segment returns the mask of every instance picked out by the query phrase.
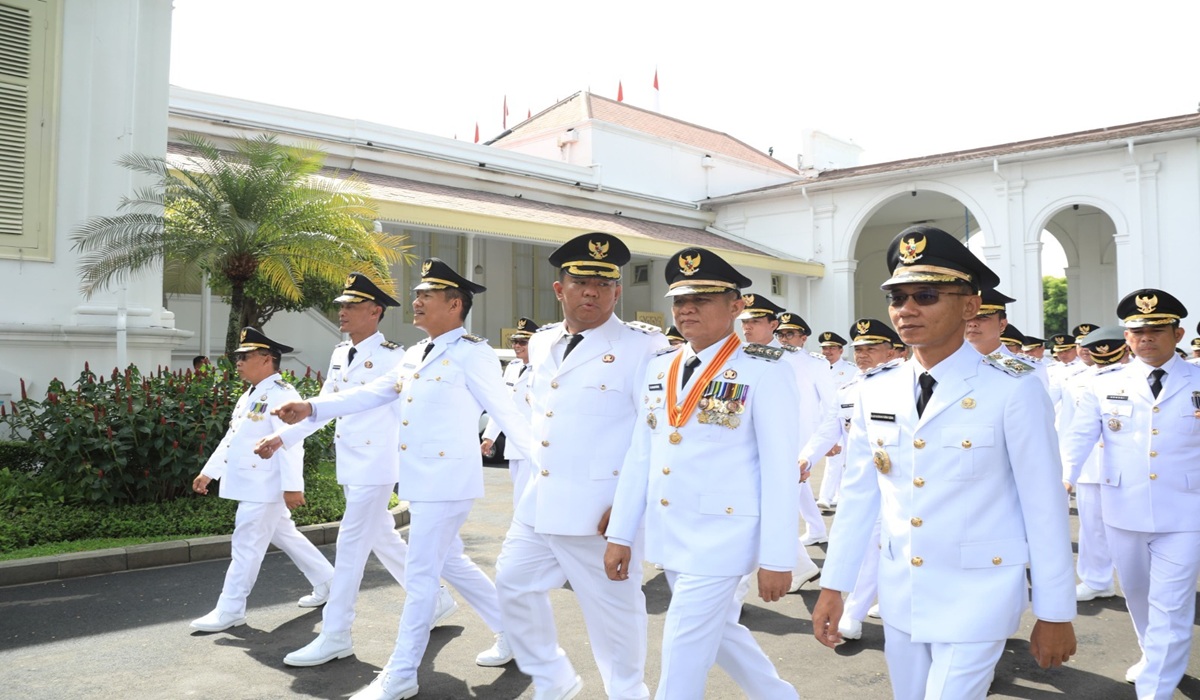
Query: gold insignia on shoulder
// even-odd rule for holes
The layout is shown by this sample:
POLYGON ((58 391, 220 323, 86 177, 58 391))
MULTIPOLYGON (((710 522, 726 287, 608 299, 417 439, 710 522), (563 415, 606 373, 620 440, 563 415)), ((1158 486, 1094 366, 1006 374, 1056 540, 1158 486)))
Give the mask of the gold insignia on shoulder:
POLYGON ((899 245, 899 259, 903 264, 910 265, 920 259, 927 243, 925 236, 922 234, 918 234, 902 239, 899 245))
POLYGON ((1135 304, 1140 312, 1143 314, 1147 314, 1151 313, 1156 309, 1158 302, 1157 295, 1147 297, 1139 296, 1135 297, 1135 304))
POLYGON ((966 409, 972 409, 976 407, 976 401, 970 397, 966 397, 961 402, 961 406, 966 409))
POLYGON ((473 343, 483 343, 486 339, 482 337, 469 333, 464 333, 461 337, 466 340, 473 343))
POLYGON ((607 363, 611 363, 615 361, 615 356, 611 354, 607 354, 602 357, 602 362, 607 363))
POLYGON ((685 276, 690 276, 698 272, 701 261, 701 257, 699 253, 689 256, 680 255, 678 259, 680 270, 685 276))
POLYGON ((610 244, 607 242, 588 241, 589 255, 596 260, 601 260, 607 257, 610 244))
POLYGON ((732 369, 726 369, 723 374, 723 378, 732 380, 737 378, 737 374, 736 370, 732 369))
POLYGON ((856 330, 859 335, 863 335, 867 334, 870 328, 870 321, 860 321, 856 323, 856 330))

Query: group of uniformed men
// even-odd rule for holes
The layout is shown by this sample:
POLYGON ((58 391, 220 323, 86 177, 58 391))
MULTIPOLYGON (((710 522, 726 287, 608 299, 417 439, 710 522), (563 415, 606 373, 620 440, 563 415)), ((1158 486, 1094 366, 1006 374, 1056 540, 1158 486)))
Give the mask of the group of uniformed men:
POLYGON ((379 320, 396 301, 363 274, 351 274, 337 303, 345 341, 335 348, 321 394, 304 402, 278 375, 279 357, 290 349, 248 327, 235 354, 240 376, 252 385, 235 408, 229 431, 193 485, 204 494, 210 479, 222 478, 221 496, 240 500, 227 577, 216 608, 191 626, 217 632, 245 622, 245 603, 269 542, 289 553, 314 586, 300 606, 324 605, 322 633, 283 661, 309 667, 350 655, 354 605, 367 556, 373 551, 406 592, 394 652, 376 680, 353 696, 356 700, 413 698, 430 630, 458 608, 440 578, 458 591, 497 636, 476 662, 487 667, 515 661, 532 678, 537 700, 567 700, 581 693, 581 679, 558 644, 549 593, 569 582, 579 602, 606 697, 649 698, 643 561, 662 569, 670 589, 655 698, 702 699, 709 669, 719 664, 752 699, 799 697, 737 618, 754 574, 759 597, 770 603, 820 577, 822 590, 813 613, 814 635, 826 647, 861 637, 863 621, 876 599, 895 698, 983 698, 1006 640, 1032 605, 1031 652, 1041 667, 1059 666, 1077 652, 1072 624, 1077 601, 1115 595, 1115 568, 1137 633, 1141 659, 1126 674, 1140 698, 1169 698, 1188 665, 1200 558, 1200 369, 1175 357, 1186 309, 1166 291, 1143 288, 1124 297, 1116 310, 1123 327, 1082 326, 1051 341, 1058 361, 1040 360, 1041 339, 1024 336, 1007 321, 999 277, 948 233, 919 225, 897 234, 887 251, 889 323, 859 318, 844 337, 832 331, 819 334, 823 358, 801 349, 811 332, 804 320, 747 289, 751 281, 712 251, 691 246, 673 255, 664 269, 674 324, 666 331, 615 317, 628 248, 611 234, 593 233, 573 238, 551 254, 564 321, 540 327, 523 317, 511 339, 517 358, 501 373, 488 343, 462 328, 475 295, 486 290, 435 257, 424 261, 412 304, 415 322, 429 337, 404 351, 378 333, 379 320), (288 510, 303 503, 302 439, 335 418, 337 473, 347 500, 333 567, 296 531, 288 510), (481 462, 502 430, 514 487, 514 514, 491 580, 469 559, 458 533, 483 488, 481 462), (412 515, 407 543, 395 532, 387 504, 396 484, 412 515), (1077 498, 1080 521, 1079 559, 1073 562, 1065 490, 1077 498), (827 464, 819 495, 808 487, 809 470, 824 456, 827 464), (829 541, 823 571, 808 556, 806 546, 829 541), (835 528, 827 534, 821 512, 837 509, 835 528), (476 423, 484 411, 490 418, 481 443, 476 423), (854 365, 840 359, 846 346, 853 348, 854 365))

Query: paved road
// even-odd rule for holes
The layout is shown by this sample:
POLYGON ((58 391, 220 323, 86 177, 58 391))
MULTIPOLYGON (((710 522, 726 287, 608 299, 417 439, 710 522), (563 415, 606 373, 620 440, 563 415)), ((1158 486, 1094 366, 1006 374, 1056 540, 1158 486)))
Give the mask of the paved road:
MULTIPOLYGON (((213 561, 0 589, 0 698, 56 700, 60 698, 167 699, 192 698, 239 700, 274 698, 344 698, 370 681, 390 654, 404 594, 373 558, 365 577, 354 630, 357 655, 316 668, 296 669, 284 666, 281 657, 311 640, 320 624, 320 611, 299 609, 294 601, 309 590, 305 580, 283 554, 269 554, 250 600, 249 624, 224 633, 206 634, 191 631, 186 623, 213 608, 228 561, 213 561)), ((782 673, 806 699, 889 699, 882 650, 882 630, 877 621, 868 620, 862 639, 830 652, 811 638, 811 613, 818 591, 807 589, 776 604, 748 601, 743 618, 782 673)), ((1007 646, 992 689, 994 698, 1042 698, 1133 699, 1133 688, 1121 681, 1125 670, 1139 655, 1122 598, 1082 604, 1076 626, 1080 653, 1064 670, 1040 671, 1028 655, 1029 620, 1007 646)), ((420 673, 421 700, 476 698, 508 700, 533 696, 529 680, 512 665, 497 669, 475 667, 473 657, 492 643, 488 629, 466 606, 434 633, 420 673)), ((463 532, 469 553, 490 574, 510 516, 511 496, 507 472, 499 467, 484 469, 489 497, 477 503, 463 532)), ((561 644, 585 680, 584 700, 603 697, 582 624, 582 617, 571 591, 554 591, 561 644)), ((646 587, 650 617, 650 653, 646 671, 652 689, 659 673, 658 652, 668 595, 664 575, 647 566, 646 587)), ((1200 652, 1195 651, 1177 698, 1200 698, 1200 652)), ((711 672, 708 698, 739 698, 743 695, 721 670, 711 672)), ((809 548, 820 564, 822 547, 809 548)), ((321 549, 332 559, 333 545, 321 549)))

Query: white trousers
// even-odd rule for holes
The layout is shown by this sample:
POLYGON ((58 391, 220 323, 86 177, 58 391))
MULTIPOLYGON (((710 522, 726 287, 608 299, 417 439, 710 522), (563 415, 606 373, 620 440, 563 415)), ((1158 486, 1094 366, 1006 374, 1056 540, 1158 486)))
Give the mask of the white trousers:
POLYGON ((848 595, 845 601, 843 615, 860 622, 866 619, 869 610, 876 600, 878 593, 878 573, 881 550, 880 543, 881 521, 877 519, 853 589, 848 595))
POLYGON ((1188 666, 1193 630, 1197 580, 1200 575, 1200 532, 1143 533, 1106 526, 1106 534, 1141 650, 1146 659, 1146 666, 1136 680, 1137 697, 1141 700, 1170 700, 1188 666))
POLYGON ((812 537, 825 537, 827 533, 826 525, 818 508, 809 481, 799 483, 799 510, 802 518, 806 525, 805 536, 812 537))
POLYGON ((235 526, 231 541, 231 558, 217 606, 220 611, 245 616, 247 598, 255 583, 269 545, 273 544, 290 557, 311 584, 316 585, 329 581, 333 576, 333 567, 315 546, 297 530, 286 505, 281 501, 266 503, 239 501, 235 519, 235 526))
POLYGON ((707 675, 715 662, 732 677, 751 700, 784 700, 798 697, 794 687, 782 680, 747 628, 739 623, 740 601, 736 595, 742 576, 722 577, 699 576, 667 570, 666 575, 672 594, 664 623, 662 650, 661 675, 655 698, 659 700, 696 700, 704 698, 707 675))
POLYGON ((601 535, 587 536, 544 535, 536 533, 532 527, 513 520, 496 564, 496 582, 504 629, 520 669, 533 678, 535 689, 544 690, 571 685, 576 672, 557 643, 557 635, 549 593, 569 581, 580 605, 597 667, 609 698, 639 700, 650 698, 643 678, 647 646, 647 611, 642 585, 643 540, 640 536, 632 549, 629 579, 618 582, 607 579, 602 560, 608 542, 601 535))
POLYGON ((1089 483, 1077 483, 1075 489, 1079 524, 1077 574, 1081 581, 1094 590, 1104 590, 1114 584, 1113 570, 1114 566, 1109 550, 1102 517, 1100 485, 1089 483))
POLYGON ((845 471, 845 443, 844 438, 839 444, 844 450, 835 456, 828 456, 824 458, 825 463, 822 481, 818 496, 818 501, 831 505, 836 504, 840 495, 840 484, 845 471))
POLYGON ((522 459, 520 460, 508 460, 509 475, 513 486, 513 506, 515 511, 522 495, 530 481, 532 473, 531 461, 522 459))
POLYGON ((410 522, 405 581, 406 595, 394 650, 384 670, 399 678, 415 678, 429 640, 430 629, 436 609, 439 587, 439 577, 444 577, 476 611, 494 633, 501 632, 502 626, 495 586, 464 552, 459 532, 473 505, 473 500, 442 502, 410 502, 410 522))
POLYGON ((910 635, 885 623, 885 656, 895 700, 984 700, 993 679, 996 665, 1004 649, 1005 640, 977 643, 917 643, 912 641, 910 635))
POLYGON ((408 547, 395 528, 395 521, 387 507, 395 485, 343 485, 346 504, 337 539, 333 578, 329 598, 323 610, 323 633, 337 635, 349 633, 355 616, 355 605, 368 556, 373 552, 397 582, 403 585, 405 577, 405 560, 408 547))

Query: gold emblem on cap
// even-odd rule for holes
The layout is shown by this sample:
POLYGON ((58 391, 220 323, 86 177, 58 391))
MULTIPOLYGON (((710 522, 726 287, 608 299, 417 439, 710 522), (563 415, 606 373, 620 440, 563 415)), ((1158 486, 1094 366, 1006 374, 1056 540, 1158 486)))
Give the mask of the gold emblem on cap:
POLYGON ((247 333, 247 332, 244 328, 241 332, 239 342, 244 343, 246 339, 247 333))
POLYGON ((755 294, 742 294, 742 299, 747 306, 753 306, 755 302, 755 294))
POLYGON ((1081 332, 1081 334, 1085 335, 1091 333, 1094 328, 1088 324, 1081 324, 1079 328, 1081 332))
POLYGON ((701 261, 701 257, 698 253, 691 256, 680 255, 678 259, 680 270, 685 276, 690 276, 698 272, 701 261))
POLYGON ((792 316, 790 313, 784 313, 779 316, 781 323, 786 323, 790 324, 792 316))
POLYGON ((422 268, 422 276, 428 275, 431 269, 432 265, 432 261, 428 260, 423 263, 422 268))
POLYGON ((830 341, 832 338, 832 333, 828 332, 826 332, 822 334, 822 340, 825 341, 830 341))
POLYGON ((1109 345, 1099 345, 1095 347, 1094 351, 1100 354, 1104 354, 1109 352, 1109 345))
POLYGON ((588 241, 589 255, 596 260, 601 260, 607 257, 610 244, 607 242, 588 241))
POLYGON ((352 287, 356 278, 355 274, 351 273, 346 279, 344 286, 346 288, 352 287))
POLYGON ((976 401, 970 397, 966 397, 961 402, 961 406, 966 409, 973 409, 976 405, 976 401))
POLYGON ((856 329, 859 335, 863 335, 867 334, 869 330, 870 326, 869 321, 860 321, 856 323, 856 329))
POLYGON ((899 260, 904 264, 908 265, 912 264, 921 258, 927 243, 926 238, 921 234, 911 237, 902 239, 899 245, 899 260))
POLYGON ((1139 296, 1135 297, 1135 304, 1140 312, 1144 314, 1152 313, 1156 308, 1158 304, 1157 294, 1149 297, 1145 297, 1139 296))

